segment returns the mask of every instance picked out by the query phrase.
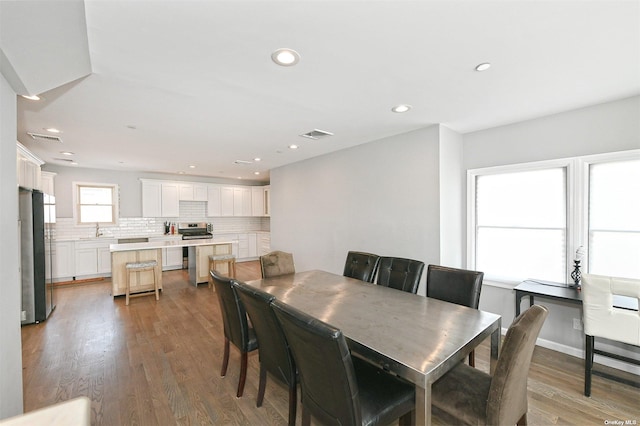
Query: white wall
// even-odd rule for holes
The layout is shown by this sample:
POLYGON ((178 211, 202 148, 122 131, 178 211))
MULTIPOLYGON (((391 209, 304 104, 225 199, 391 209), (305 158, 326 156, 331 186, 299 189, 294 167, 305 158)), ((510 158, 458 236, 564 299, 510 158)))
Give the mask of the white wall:
MULTIPOLYGON (((640 95, 614 102, 607 103, 464 135, 463 148, 463 168, 469 169, 602 153, 630 150, 640 148, 640 95)), ((548 306, 550 312, 540 335, 546 346, 580 357, 584 348, 584 332, 572 328, 574 318, 581 318, 581 309, 575 305, 536 298, 536 302, 548 306)), ((515 292, 507 288, 492 287, 485 282, 481 295, 480 308, 503 316, 503 327, 509 326, 515 314, 515 292)), ((624 368, 630 371, 640 372, 640 369, 624 368)), ((521 309, 528 306, 528 299, 521 309)), ((463 205, 466 210, 466 199, 463 205)))
POLYGON ((0 226, 3 231, 0 246, 0 313, 0 419, 23 413, 22 378, 21 327, 20 323, 21 291, 18 269, 19 260, 17 247, 19 240, 17 228, 18 216, 18 199, 16 169, 16 143, 17 121, 16 94, 0 73, 0 199, 2 203, 0 210, 0 226))
POLYGON ((439 188, 440 216, 440 265, 460 268, 463 267, 462 260, 463 247, 462 242, 462 229, 464 221, 462 206, 464 194, 463 189, 465 173, 462 168, 463 152, 463 136, 443 126, 440 126, 439 159, 440 184, 439 188))
MULTIPOLYGON (((292 252, 297 270, 320 269, 342 274, 347 252, 351 250, 365 251, 383 255, 412 258, 429 263, 440 263, 439 188, 439 126, 433 126, 425 129, 387 138, 272 170, 271 175, 271 248, 292 252)), ((424 295, 424 277, 419 292, 424 295)))

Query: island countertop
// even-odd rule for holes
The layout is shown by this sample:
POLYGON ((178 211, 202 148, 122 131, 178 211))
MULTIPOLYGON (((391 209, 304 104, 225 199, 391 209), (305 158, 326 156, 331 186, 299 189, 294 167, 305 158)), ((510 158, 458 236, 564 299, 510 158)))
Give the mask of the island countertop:
POLYGON ((193 240, 181 240, 159 241, 153 241, 138 243, 110 244, 109 248, 111 253, 118 252, 142 250, 155 249, 159 249, 175 247, 189 247, 204 246, 217 245, 232 244, 238 242, 235 240, 221 241, 217 241, 213 239, 197 239, 193 240))

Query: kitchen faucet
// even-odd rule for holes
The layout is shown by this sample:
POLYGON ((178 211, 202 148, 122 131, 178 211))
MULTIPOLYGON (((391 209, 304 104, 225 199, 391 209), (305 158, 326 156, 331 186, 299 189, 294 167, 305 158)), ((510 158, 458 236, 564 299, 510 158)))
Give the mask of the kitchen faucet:
POLYGON ((100 230, 99 225, 100 224, 96 222, 96 232, 95 236, 98 237, 102 236, 103 234, 100 230))

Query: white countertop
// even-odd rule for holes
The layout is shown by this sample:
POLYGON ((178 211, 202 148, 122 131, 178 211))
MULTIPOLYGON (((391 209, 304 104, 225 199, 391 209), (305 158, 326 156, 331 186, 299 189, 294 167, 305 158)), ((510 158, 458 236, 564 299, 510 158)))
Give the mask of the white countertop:
POLYGON ((236 240, 220 241, 215 241, 212 239, 207 239, 185 240, 180 239, 178 240, 174 240, 154 241, 139 243, 109 244, 110 252, 116 252, 140 250, 153 249, 159 249, 175 247, 206 246, 211 245, 231 244, 238 242, 236 240))

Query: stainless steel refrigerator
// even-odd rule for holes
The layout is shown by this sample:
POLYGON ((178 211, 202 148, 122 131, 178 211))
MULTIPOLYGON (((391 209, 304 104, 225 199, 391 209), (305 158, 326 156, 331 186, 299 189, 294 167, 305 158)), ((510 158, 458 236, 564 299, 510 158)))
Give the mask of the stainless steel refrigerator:
MULTIPOLYGON (((50 235, 45 223, 45 208, 49 209, 50 205, 44 203, 44 196, 43 192, 20 187, 19 192, 19 219, 20 239, 22 296, 21 323, 27 324, 40 322, 46 320, 55 307, 51 271, 51 262, 46 257, 51 255, 50 246, 45 249, 45 244, 50 244, 50 235)), ((51 217, 48 211, 46 216, 51 217)))

